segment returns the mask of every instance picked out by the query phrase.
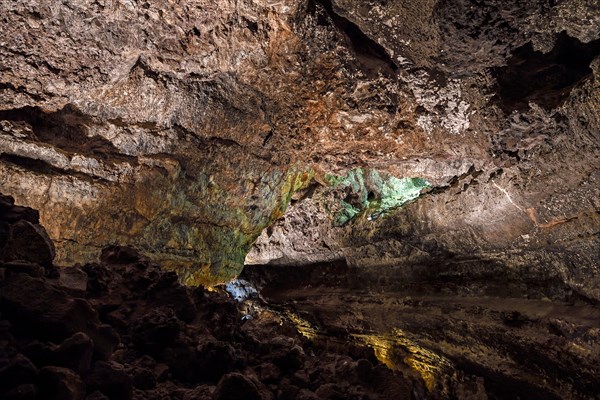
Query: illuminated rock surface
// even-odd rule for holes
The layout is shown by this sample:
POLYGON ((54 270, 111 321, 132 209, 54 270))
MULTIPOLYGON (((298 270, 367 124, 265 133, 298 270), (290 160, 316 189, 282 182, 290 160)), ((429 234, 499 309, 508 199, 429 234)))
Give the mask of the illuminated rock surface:
MULTIPOLYGON (((356 328, 347 334, 384 352, 389 341, 402 339, 425 357, 404 356, 431 390, 442 368, 423 366, 439 356, 451 371, 476 377, 469 385, 479 394, 514 383, 522 397, 538 391, 549 398, 593 398, 598 326, 594 318, 600 294, 600 12, 596 0, 492 0, 362 1, 354 0, 82 1, 0 0, 0 191, 40 214, 20 209, 0 218, 0 262, 40 280, 43 268, 96 262, 105 246, 128 245, 164 269, 177 271, 179 280, 189 285, 225 283, 239 275, 244 265, 268 265, 263 277, 296 287, 297 281, 281 282, 278 275, 296 266, 301 277, 311 265, 344 266, 337 295, 349 308, 318 300, 304 317, 288 303, 298 299, 294 293, 281 294, 281 306, 310 337, 319 307, 338 311, 340 320, 324 320, 326 335, 350 323, 360 311, 372 328, 356 328), (389 308, 390 324, 379 324, 373 306, 395 298, 419 316, 417 323, 401 319, 403 308, 389 308), (496 312, 525 329, 513 337, 496 312), (382 296, 360 295, 366 305, 363 311, 356 297, 368 287, 382 296), (420 295, 424 306, 403 299, 420 295)), ((76 397, 82 383, 61 369, 40 372, 49 386, 69 381, 66 390, 76 397)), ((80 291, 77 272, 64 269, 61 282, 80 291)), ((337 388, 325 387, 318 396, 335 398, 337 388)), ((248 388, 248 382, 233 375, 231 383, 248 388)))

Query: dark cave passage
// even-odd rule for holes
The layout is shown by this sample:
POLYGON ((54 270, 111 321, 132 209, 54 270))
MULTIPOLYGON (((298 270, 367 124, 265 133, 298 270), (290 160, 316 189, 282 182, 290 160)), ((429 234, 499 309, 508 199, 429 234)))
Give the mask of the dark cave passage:
POLYGON ((385 49, 378 43, 365 34, 356 24, 336 12, 333 5, 330 0, 309 0, 309 7, 314 9, 316 4, 321 5, 331 19, 333 23, 340 33, 346 38, 354 52, 364 72, 369 76, 375 76, 379 72, 389 76, 394 74, 398 68, 385 49))
POLYGON ((535 102, 547 110, 555 108, 561 105, 569 95, 571 89, 581 81, 590 77, 592 73, 590 65, 594 58, 600 54, 600 40, 584 43, 562 32, 558 37, 552 51, 546 54, 533 50, 533 45, 529 43, 513 51, 512 56, 504 67, 496 68, 493 73, 497 80, 497 86, 498 94, 493 101, 507 112, 527 109, 529 101, 535 102))

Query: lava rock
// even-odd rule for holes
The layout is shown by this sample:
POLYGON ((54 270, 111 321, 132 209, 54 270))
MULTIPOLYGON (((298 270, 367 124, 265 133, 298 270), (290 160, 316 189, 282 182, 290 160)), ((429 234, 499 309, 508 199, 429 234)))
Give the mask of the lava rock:
POLYGON ((20 220, 10 225, 10 238, 7 244, 6 255, 5 261, 20 260, 24 260, 43 265, 50 264, 55 256, 55 250, 54 245, 47 234, 45 230, 42 226, 24 220, 20 220))
POLYGON ((86 372, 89 370, 92 359, 94 348, 93 340, 86 334, 82 332, 78 332, 61 343, 55 350, 55 358, 57 365, 63 366, 71 369, 81 374, 86 372))
POLYGON ((135 368, 133 371, 133 384, 135 388, 143 390, 147 390, 152 389, 156 387, 157 380, 155 375, 153 371, 149 369, 145 368, 135 368))
POLYGON ((133 248, 128 246, 108 246, 103 249, 101 253, 100 258, 101 262, 108 264, 121 265, 134 263, 140 260, 140 256, 138 252, 133 248))
POLYGON ((82 400, 85 398, 86 388, 80 377, 76 373, 69 369, 60 367, 51 366, 45 367, 40 370, 40 392, 44 394, 45 398, 55 400, 82 400))
POLYGON ((58 283, 62 289, 66 290, 75 295, 84 295, 88 284, 87 279, 87 275, 80 266, 77 266, 61 268, 59 276, 59 281, 58 283))
POLYGON ((38 389, 36 385, 32 384, 24 384, 16 387, 12 389, 8 392, 3 395, 2 400, 34 400, 38 398, 38 389))
POLYGON ((261 396, 257 387, 249 378, 239 373, 234 372, 226 375, 220 380, 213 394, 212 400, 261 400, 261 396))
POLYGON ((12 223, 22 220, 27 221, 33 224, 39 224, 39 212, 31 208, 22 206, 13 206, 12 208, 4 210, 0 210, 0 219, 7 222, 12 223))
POLYGON ((201 385, 189 391, 183 396, 183 400, 211 400, 215 387, 207 385, 201 385))
POLYGON ((361 380, 367 382, 372 379, 373 369, 373 364, 366 359, 361 359, 357 361, 354 369, 357 377, 361 380))
POLYGON ((151 305, 157 306, 165 306, 172 307, 176 313, 178 318, 188 323, 192 321, 196 316, 197 312, 196 306, 191 298, 188 290, 179 283, 177 275, 173 272, 167 272, 161 274, 158 280, 153 285, 148 288, 147 297, 151 305))
POLYGON ((280 386, 279 384, 279 389, 277 394, 277 398, 280 400, 293 400, 297 399, 300 389, 298 386, 291 384, 288 382, 283 382, 280 386))
POLYGON ((327 383, 320 386, 315 392, 318 397, 322 399, 333 400, 346 400, 347 397, 344 391, 340 388, 338 384, 332 383, 327 383))
POLYGON ((236 365, 238 358, 234 349, 229 343, 213 340, 210 337, 197 347, 198 358, 201 359, 199 372, 207 379, 216 381, 224 374, 233 370, 236 365))
POLYGON ((180 331, 183 329, 183 324, 176 316, 171 308, 159 308, 152 309, 133 323, 133 342, 136 349, 142 354, 148 354, 154 356, 159 354, 167 347, 173 344, 180 331))
POLYGON ((36 342, 31 343, 23 349, 23 353, 29 357, 37 366, 48 366, 53 365, 71 369, 80 374, 87 372, 90 367, 92 359, 94 346, 92 341, 89 336, 82 332, 78 332, 64 341, 58 346, 36 342))
POLYGON ((5 268, 12 273, 23 273, 33 277, 43 277, 45 272, 44 268, 38 264, 20 260, 15 260, 2 264, 2 267, 5 268))
POLYGON ((296 395, 295 400, 323 400, 313 392, 307 389, 301 389, 296 395))
POLYGON ((231 344, 217 340, 211 336, 200 337, 201 343, 194 347, 190 344, 181 342, 170 348, 164 350, 164 360, 174 377, 181 380, 189 382, 198 382, 203 381, 216 382, 225 374, 232 371, 239 364, 240 359, 231 344))
POLYGON ((303 349, 299 346, 295 345, 293 339, 279 336, 270 341, 268 347, 270 350, 266 358, 275 364, 283 371, 297 370, 303 365, 305 356, 303 349))
POLYGON ((276 382, 280 379, 281 375, 281 371, 275 364, 271 363, 263 363, 255 367, 259 380, 264 383, 272 383, 276 382))
POLYGON ((5 248, 8 242, 10 235, 10 226, 8 223, 4 221, 0 221, 0 260, 3 259, 6 252, 5 248))
POLYGON ((95 391, 86 397, 86 400, 110 400, 104 394, 99 391, 95 391))
POLYGON ((96 263, 84 264, 83 270, 87 275, 87 284, 86 289, 91 297, 96 297, 102 294, 107 292, 108 290, 112 275, 113 275, 106 266, 96 263))
POLYGON ((111 327, 100 323, 97 313, 86 300, 70 297, 64 292, 53 287, 43 280, 38 278, 34 278, 21 274, 8 277, 7 282, 0 295, 0 306, 6 317, 19 327, 40 339, 62 342, 63 339, 81 331, 85 333, 93 340, 95 353, 99 358, 106 359, 111 355, 119 341, 119 337, 111 327))
POLYGON ((28 221, 34 224, 39 224, 39 213, 38 211, 28 207, 18 206, 14 205, 14 198, 11 196, 0 195, 0 221, 4 221, 12 223, 22 220, 28 221))
POLYGON ((203 363, 195 348, 189 344, 183 343, 178 343, 172 347, 165 349, 163 359, 173 377, 185 382, 200 382, 205 378, 203 375, 203 363))
POLYGON ((97 390, 101 392, 111 400, 124 400, 132 398, 133 388, 133 380, 121 367, 114 364, 103 361, 97 361, 93 366, 85 381, 88 387, 88 390, 93 391, 97 390))
POLYGON ((11 209, 14 205, 15 201, 13 197, 11 196, 0 194, 0 212, 4 212, 11 209))
POLYGON ((35 382, 38 374, 38 370, 28 358, 21 354, 17 354, 8 365, 0 370, 0 391, 7 391, 7 390, 23 384, 29 384, 35 382))

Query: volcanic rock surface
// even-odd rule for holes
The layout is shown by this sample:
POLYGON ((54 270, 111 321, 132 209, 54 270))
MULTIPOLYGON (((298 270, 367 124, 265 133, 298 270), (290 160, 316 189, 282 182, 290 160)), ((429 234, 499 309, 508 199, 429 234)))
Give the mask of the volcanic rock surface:
MULTIPOLYGON (((104 249, 100 262, 55 270, 50 263, 46 267, 33 263, 0 262, 0 398, 8 400, 126 400, 130 399, 225 400, 237 399, 258 400, 287 399, 409 399, 415 393, 425 394, 426 388, 420 380, 389 369, 378 361, 370 348, 351 343, 335 346, 311 342, 297 331, 291 318, 278 314, 257 298, 251 303, 236 303, 228 294, 181 286, 174 272, 167 272, 145 260, 131 248, 114 246, 104 249)), ((34 211, 24 207, 6 207, 11 213, 0 213, 0 221, 6 222, 5 216, 27 216, 34 211)), ((36 246, 27 246, 32 253, 47 251, 39 241, 36 246)), ((12 202, 10 197, 1 197, 1 201, 12 202)))
MULTIPOLYGON (((16 358, 16 369, 40 375, 34 388, 27 379, 14 397, 44 387, 76 398, 90 387, 103 388, 108 375, 111 387, 98 396, 118 397, 129 390, 124 373, 108 356, 116 342, 106 322, 123 331, 141 298, 156 313, 137 317, 131 346, 155 354, 186 324, 192 324, 199 307, 174 280, 193 286, 223 284, 239 275, 245 264, 258 266, 246 272, 281 317, 292 313, 300 331, 314 325, 320 341, 360 342, 375 347, 388 366, 410 376, 412 396, 488 397, 597 398, 598 306, 600 299, 600 7, 596 0, 304 0, 82 1, 0 0, 0 192, 15 197, 20 208, 8 197, 0 197, 0 263, 15 274, 5 293, 8 315, 16 310, 44 323, 45 354, 62 353, 60 341, 85 326, 84 336, 69 339, 89 353, 88 339, 94 342, 95 367, 86 383, 86 356, 67 366, 16 358), (121 308, 130 294, 116 296, 93 317, 95 306, 50 289, 43 275, 85 298, 126 280, 141 256, 152 277, 138 279, 146 292, 133 295, 132 312, 121 308), (17 288, 37 287, 43 295, 29 302, 17 288), (63 324, 74 311, 82 315, 82 324, 63 324), (164 310, 165 302, 178 304, 172 311, 164 310), (45 301, 61 305, 51 310, 45 301)), ((229 387, 260 397, 262 388, 228 364, 226 384, 196 390, 230 396, 229 387)), ((345 398, 338 386, 309 389, 324 398, 345 398)), ((270 364, 254 370, 268 381, 281 376, 270 364)), ((228 359, 230 351, 210 341, 204 345, 228 359)), ((169 357, 186 359, 187 349, 173 349, 169 357)), ((226 307, 215 314, 238 316, 226 307)), ((177 370, 185 380, 188 367, 177 370)))
POLYGON ((410 258, 436 260, 450 256, 503 263, 530 274, 548 273, 588 297, 599 299, 589 274, 596 274, 598 218, 598 59, 600 42, 598 6, 594 0, 540 1, 381 1, 323 0, 299 1, 112 1, 52 3, 33 1, 2 2, 1 83, 0 189, 37 210, 57 248, 57 263, 94 261, 103 245, 130 244, 163 265, 177 270, 187 283, 221 283, 237 275, 254 240, 284 212, 294 192, 311 184, 326 192, 329 188, 325 175, 343 176, 357 168, 368 168, 399 178, 423 178, 433 186, 427 197, 379 222, 358 223, 329 234, 332 218, 308 192, 274 231, 283 230, 284 241, 266 232, 247 262, 303 263, 344 257, 350 264, 396 264, 410 258))

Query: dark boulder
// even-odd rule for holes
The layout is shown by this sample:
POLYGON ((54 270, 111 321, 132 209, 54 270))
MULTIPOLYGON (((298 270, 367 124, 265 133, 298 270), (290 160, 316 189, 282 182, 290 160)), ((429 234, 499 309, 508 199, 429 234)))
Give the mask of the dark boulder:
POLYGON ((173 344, 179 333, 183 328, 183 323, 177 318, 172 309, 168 308, 156 308, 149 311, 136 320, 133 324, 133 342, 136 349, 140 354, 147 354, 153 356, 160 354, 165 348, 173 344))
POLYGON ((92 359, 94 348, 93 340, 86 334, 82 332, 78 332, 61 343, 55 350, 55 359, 56 365, 67 367, 79 373, 84 373, 89 370, 92 359))
POLYGON ((11 209, 0 210, 0 219, 7 222, 12 223, 22 220, 27 221, 33 224, 39 224, 39 212, 31 208, 22 206, 13 206, 11 209))
POLYGON ((108 264, 121 265, 134 263, 140 260, 140 256, 138 252, 133 248, 128 246, 108 246, 102 250, 100 258, 101 262, 108 264))
POLYGON ((14 205, 14 198, 11 196, 0 195, 0 221, 4 221, 12 223, 22 220, 28 221, 34 224, 39 224, 39 213, 38 211, 28 207, 18 206, 14 205))
POLYGON ((58 346, 51 344, 45 344, 38 342, 34 342, 30 344, 23 349, 23 353, 28 357, 39 367, 41 367, 53 365, 71 369, 79 374, 87 372, 90 367, 92 359, 94 346, 92 341, 89 336, 82 332, 78 332, 64 341, 58 346))
POLYGON ((276 382, 280 379, 281 375, 281 371, 277 366, 272 363, 263 363, 254 368, 260 381, 264 383, 272 383, 276 382))
POLYGON ((36 381, 38 374, 38 370, 28 358, 21 354, 17 354, 10 362, 9 364, 0 370, 0 392, 5 392, 17 386, 24 384, 30 384, 36 381))
POLYGON ((70 297, 63 291, 57 289, 41 279, 19 274, 8 278, 0 296, 0 308, 7 319, 11 320, 16 327, 40 340, 47 340, 55 342, 61 342, 66 338, 78 332, 84 332, 93 340, 95 353, 99 358, 106 359, 111 355, 119 341, 119 337, 111 327, 100 323, 97 313, 86 300, 70 297))
POLYGON ((60 367, 50 366, 41 369, 39 382, 40 388, 40 392, 43 393, 44 398, 50 400, 82 400, 85 398, 86 388, 80 377, 76 373, 69 369, 60 367))
POLYGON ((116 364, 103 361, 97 361, 93 366, 85 381, 90 392, 97 390, 101 392, 111 400, 126 400, 131 398, 133 393, 133 379, 126 373, 122 367, 116 364))
POLYGON ((38 389, 36 385, 32 384, 24 384, 15 387, 6 393, 2 395, 2 400, 34 400, 38 399, 38 389))
POLYGON ((26 274, 33 277, 39 278, 44 276, 45 269, 38 264, 26 261, 19 260, 15 260, 1 264, 3 268, 7 269, 11 273, 21 273, 26 274))
POLYGON ((188 290, 179 283, 177 276, 174 272, 161 273, 157 281, 149 287, 146 295, 150 305, 157 307, 164 306, 173 308, 178 318, 189 323, 196 317, 197 309, 195 304, 190 295, 188 290))
POLYGON ((6 245, 4 259, 5 261, 20 260, 28 261, 44 265, 50 265, 55 256, 55 249, 51 240, 43 227, 25 220, 20 220, 10 225, 9 239, 6 245))
POLYGON ((259 390, 254 382, 245 376, 239 373, 231 373, 224 376, 219 382, 213 394, 213 400, 262 400, 259 390))

